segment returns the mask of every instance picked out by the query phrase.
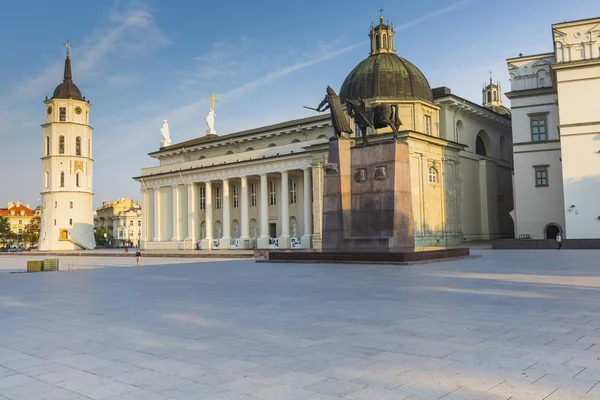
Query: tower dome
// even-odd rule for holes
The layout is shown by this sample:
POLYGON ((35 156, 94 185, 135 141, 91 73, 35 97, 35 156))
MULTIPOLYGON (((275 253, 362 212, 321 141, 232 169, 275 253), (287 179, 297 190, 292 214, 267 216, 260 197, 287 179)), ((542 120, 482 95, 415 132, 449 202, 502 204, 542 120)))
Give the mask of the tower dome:
POLYGON ((83 100, 80 89, 73 83, 72 77, 71 67, 69 51, 68 50, 65 61, 64 74, 64 78, 62 83, 58 85, 54 91, 52 98, 62 99, 66 99, 83 100))
POLYGON ((372 25, 369 36, 371 40, 371 55, 358 64, 349 74, 342 85, 340 92, 341 101, 351 98, 390 100, 423 100, 433 103, 433 96, 431 88, 424 74, 413 64, 397 55, 394 46, 394 30, 392 25, 384 24, 382 15, 377 26, 372 25))

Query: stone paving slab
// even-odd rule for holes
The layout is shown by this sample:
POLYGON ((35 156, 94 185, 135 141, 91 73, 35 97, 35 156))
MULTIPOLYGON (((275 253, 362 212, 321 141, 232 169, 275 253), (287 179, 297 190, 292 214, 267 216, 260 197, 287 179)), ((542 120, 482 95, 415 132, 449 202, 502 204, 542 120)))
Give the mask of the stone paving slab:
MULTIPOLYGON (((0 399, 92 400, 295 399, 517 400, 600 399, 600 253, 596 251, 479 251, 480 259, 405 267, 362 265, 258 264, 251 260, 224 260, 146 259, 140 268, 124 258, 72 257, 72 270, 32 274, 0 274, 0 399)), ((9 271, 17 257, 0 257, 0 270, 9 271)))

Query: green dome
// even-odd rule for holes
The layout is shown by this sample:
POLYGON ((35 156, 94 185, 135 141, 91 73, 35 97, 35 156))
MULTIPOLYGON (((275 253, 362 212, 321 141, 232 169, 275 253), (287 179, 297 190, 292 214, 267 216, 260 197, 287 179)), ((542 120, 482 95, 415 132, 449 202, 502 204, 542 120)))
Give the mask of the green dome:
POLYGON ((349 98, 371 99, 376 98, 384 100, 423 100, 433 103, 433 96, 431 88, 426 78, 418 68, 408 61, 393 53, 378 53, 370 56, 357 65, 349 74, 342 85, 340 92, 341 101, 344 102, 349 98))

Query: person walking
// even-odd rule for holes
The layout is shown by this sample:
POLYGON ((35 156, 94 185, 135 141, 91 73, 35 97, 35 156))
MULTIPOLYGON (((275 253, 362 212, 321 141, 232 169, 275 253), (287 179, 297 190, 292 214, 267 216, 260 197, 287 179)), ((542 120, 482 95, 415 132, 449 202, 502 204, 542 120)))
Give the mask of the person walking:
POLYGON ((128 252, 129 244, 128 242, 125 242, 124 246, 125 250, 125 252, 128 252))
POLYGON ((141 254, 141 253, 138 249, 135 254, 136 262, 138 266, 140 264, 141 254))
POLYGON ((559 231, 559 233, 556 236, 555 240, 556 240, 557 245, 557 249, 560 250, 562 246, 562 238, 559 231))

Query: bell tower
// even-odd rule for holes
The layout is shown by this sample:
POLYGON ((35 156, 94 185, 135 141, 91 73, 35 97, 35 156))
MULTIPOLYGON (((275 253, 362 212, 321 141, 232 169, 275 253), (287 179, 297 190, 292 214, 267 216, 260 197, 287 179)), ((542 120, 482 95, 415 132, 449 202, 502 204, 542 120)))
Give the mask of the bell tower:
POLYGON ((371 50, 370 55, 373 55, 381 53, 395 53, 394 42, 394 33, 393 25, 389 24, 384 24, 383 9, 380 10, 379 25, 371 24, 369 36, 371 41, 371 50))
POLYGON ((502 91, 501 86, 499 82, 493 84, 493 80, 490 74, 489 84, 483 86, 482 92, 483 96, 483 101, 482 105, 487 108, 492 109, 503 106, 502 97, 502 91))
POLYGON ((92 180, 93 165, 92 152, 92 128, 89 123, 90 102, 83 97, 79 89, 73 82, 69 50, 70 46, 67 42, 63 82, 57 86, 52 97, 44 101, 46 120, 42 127, 42 206, 39 251, 94 249, 95 245, 93 229, 93 203, 92 180))

